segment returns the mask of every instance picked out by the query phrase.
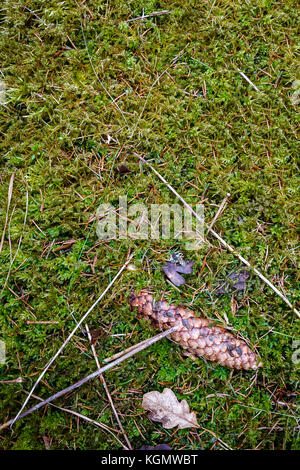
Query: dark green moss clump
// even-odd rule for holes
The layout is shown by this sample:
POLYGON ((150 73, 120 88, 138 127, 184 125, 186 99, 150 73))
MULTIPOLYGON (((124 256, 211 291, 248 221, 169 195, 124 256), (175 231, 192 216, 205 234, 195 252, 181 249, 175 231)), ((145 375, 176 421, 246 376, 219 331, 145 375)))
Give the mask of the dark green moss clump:
MULTIPOLYGON (((155 333, 129 311, 126 299, 130 289, 152 285, 158 294, 163 290, 171 301, 185 303, 214 320, 223 320, 225 313, 231 325, 256 345, 265 366, 255 375, 184 358, 180 349, 165 339, 105 375, 107 383, 132 445, 168 443, 175 449, 217 449, 223 447, 214 434, 233 449, 295 449, 299 447, 296 408, 299 336, 297 317, 257 276, 251 275, 245 291, 216 295, 215 288, 232 272, 243 268, 237 260, 213 239, 196 252, 186 252, 184 243, 172 240, 146 241, 130 239, 98 242, 93 218, 100 203, 109 201, 117 207, 119 195, 127 195, 130 201, 156 204, 177 202, 172 193, 148 168, 139 164, 138 155, 150 160, 166 179, 191 204, 204 201, 206 222, 210 222, 227 192, 231 193, 228 204, 214 228, 296 304, 298 295, 296 280, 296 198, 297 194, 296 139, 296 110, 293 85, 297 79, 296 44, 297 2, 268 0, 208 2, 173 1, 63 2, 59 0, 21 2, 3 0, 0 13, 1 85, 0 90, 1 227, 6 227, 1 251, 0 338, 6 342, 6 363, 0 366, 0 381, 22 378, 24 382, 0 384, 0 423, 15 416, 35 380, 80 318, 125 262, 128 251, 132 250, 137 271, 125 271, 101 304, 88 316, 89 329, 101 329, 96 348, 100 361, 155 333), (159 424, 150 422, 140 405, 143 393, 169 387, 197 413, 202 427, 214 433, 185 430, 164 430, 159 424), (167 283, 160 268, 174 249, 197 262, 180 293, 167 283), (126 20, 142 14, 147 13, 167 9, 172 13, 126 24, 126 20), (121 173, 117 168, 124 163, 130 172, 121 173), (259 91, 246 81, 238 71, 242 71, 259 91)), ((43 434, 52 440, 51 449, 100 449, 121 448, 113 436, 52 407, 33 414, 16 424, 13 436, 8 429, 0 434, 0 446, 4 449, 44 449, 43 434)), ((44 398, 97 369, 86 336, 79 330, 35 391, 44 398)), ((56 402, 60 404, 118 429, 100 382, 94 381, 56 402)))

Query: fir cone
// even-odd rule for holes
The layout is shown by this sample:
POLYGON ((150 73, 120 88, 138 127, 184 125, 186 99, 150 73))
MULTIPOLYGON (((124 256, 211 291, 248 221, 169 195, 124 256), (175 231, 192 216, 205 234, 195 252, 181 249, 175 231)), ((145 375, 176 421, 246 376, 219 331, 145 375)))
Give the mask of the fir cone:
POLYGON ((245 341, 237 338, 223 327, 215 326, 210 326, 211 321, 205 318, 200 318, 195 316, 194 312, 183 306, 177 306, 173 304, 168 304, 165 300, 158 301, 154 301, 152 294, 147 290, 143 290, 137 294, 132 292, 129 298, 129 303, 132 309, 137 306, 138 313, 151 321, 152 325, 157 327, 161 330, 166 330, 178 323, 178 330, 170 334, 169 338, 176 343, 180 345, 186 350, 185 354, 193 357, 197 356, 206 358, 208 360, 236 369, 256 369, 261 366, 257 359, 256 355, 248 346, 245 341))

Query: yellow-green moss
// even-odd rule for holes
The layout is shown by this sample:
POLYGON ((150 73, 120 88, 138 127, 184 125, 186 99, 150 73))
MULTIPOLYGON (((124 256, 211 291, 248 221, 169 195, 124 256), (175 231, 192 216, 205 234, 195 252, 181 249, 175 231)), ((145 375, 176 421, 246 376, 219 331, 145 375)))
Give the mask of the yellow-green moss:
MULTIPOLYGON (((241 265, 211 238, 212 246, 185 255, 196 260, 195 269, 181 295, 167 284, 160 269, 172 248, 185 252, 179 241, 120 241, 98 244, 92 219, 100 202, 115 201, 123 194, 145 203, 175 203, 174 196, 146 167, 141 171, 137 154, 151 159, 166 179, 192 204, 204 198, 206 221, 211 220, 227 191, 231 200, 216 225, 218 232, 286 293, 293 304, 297 301, 296 266, 296 200, 297 196, 296 137, 296 108, 291 104, 292 85, 297 76, 296 47, 297 2, 278 2, 269 0, 208 2, 174 1, 91 1, 83 5, 71 0, 28 1, 26 10, 18 1, 4 0, 1 5, 1 80, 6 84, 6 106, 0 105, 1 133, 1 226, 4 226, 10 177, 15 173, 9 221, 1 255, 1 277, 4 285, 9 268, 11 272, 6 287, 1 292, 0 337, 6 341, 8 363, 0 368, 1 381, 23 377, 23 384, 0 385, 0 422, 15 415, 37 376, 62 343, 79 319, 125 261, 129 247, 140 270, 123 274, 102 303, 89 315, 88 326, 104 330, 96 347, 100 360, 153 334, 149 326, 138 322, 125 301, 130 287, 140 288, 150 284, 159 292, 166 289, 171 300, 190 303, 197 289, 192 307, 212 318, 225 312, 233 326, 258 346, 265 366, 253 383, 251 372, 233 372, 219 366, 183 358, 181 349, 165 339, 105 375, 132 446, 165 442, 180 449, 220 448, 209 433, 184 430, 170 432, 149 421, 140 406, 143 392, 170 386, 179 398, 186 398, 204 428, 212 430, 233 449, 288 449, 298 447, 295 399, 297 392, 297 365, 292 362, 293 342, 299 335, 295 314, 256 277, 252 275, 245 293, 234 294, 239 309, 233 314, 231 294, 217 296, 211 291, 232 270, 241 265), (144 7, 145 14, 168 8, 172 14, 126 24, 127 19, 141 15, 144 7), (124 160, 132 172, 122 177, 114 169, 124 160), (57 250, 59 242, 72 239, 77 241, 65 252, 57 250), (255 91, 237 71, 241 69, 260 91, 255 91), (26 324, 31 321, 59 321, 54 324, 26 324), (12 266, 11 261, 23 232, 22 242, 12 266), (23 227, 27 193, 28 213, 24 232, 23 227), (182 52, 182 56, 172 65, 173 59, 182 52), (122 333, 125 337, 110 336, 122 333)), ((8 430, 0 435, 0 447, 8 449, 43 449, 42 433, 52 438, 52 449, 98 449, 119 448, 114 438, 82 421, 78 430, 74 418, 50 407, 46 413, 34 413, 16 424, 13 436, 8 430)), ((91 372, 97 368, 84 335, 79 331, 35 392, 45 398, 91 372)), ((57 402, 117 428, 100 383, 96 380, 57 402)))

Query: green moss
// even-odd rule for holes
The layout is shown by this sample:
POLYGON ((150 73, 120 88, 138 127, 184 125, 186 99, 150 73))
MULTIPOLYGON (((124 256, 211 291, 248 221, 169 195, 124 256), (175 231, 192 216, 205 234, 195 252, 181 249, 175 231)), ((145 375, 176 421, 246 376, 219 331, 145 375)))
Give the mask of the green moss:
MULTIPOLYGON (((271 0, 210 2, 164 1, 89 2, 88 7, 72 1, 30 1, 25 4, 34 14, 12 0, 4 0, 0 14, 2 25, 0 41, 2 60, 0 79, 6 86, 6 105, 0 105, 1 135, 1 226, 4 226, 10 177, 15 173, 9 220, 1 255, 1 274, 0 337, 6 340, 7 364, 0 366, 0 381, 23 377, 24 383, 1 384, 0 422, 15 415, 37 377, 80 318, 121 267, 130 248, 138 271, 125 271, 102 302, 88 317, 89 328, 101 328, 101 336, 95 348, 101 360, 155 333, 144 321, 138 322, 125 301, 130 289, 152 285, 158 294, 164 289, 169 300, 188 305, 214 321, 226 314, 231 325, 258 347, 265 367, 257 374, 230 370, 199 360, 184 359, 181 349, 165 339, 106 374, 107 383, 132 445, 166 442, 178 449, 220 448, 212 434, 186 430, 170 432, 149 421, 140 406, 143 393, 168 386, 198 412, 200 424, 235 449, 295 449, 299 446, 295 408, 299 370, 293 360, 293 342, 300 335, 294 313, 253 274, 244 293, 215 295, 214 290, 229 272, 242 266, 213 239, 197 252, 187 252, 180 240, 142 241, 126 240, 98 243, 93 218, 100 202, 118 203, 119 196, 126 194, 132 200, 148 204, 174 203, 174 196, 148 168, 139 166, 137 155, 149 158, 173 187, 193 205, 204 198, 206 222, 211 220, 226 193, 231 194, 227 207, 216 224, 216 230, 287 294, 293 305, 299 299, 296 278, 296 198, 298 186, 296 159, 296 108, 292 105, 293 83, 297 78, 296 45, 297 7, 292 0, 280 3, 271 0), (174 248, 196 261, 194 272, 179 292, 166 283, 160 268, 174 248), (172 14, 129 23, 125 20, 141 15, 144 7, 145 14, 168 8, 172 14), (115 169, 123 161, 132 171, 122 177, 115 169), (239 74, 238 68, 259 88, 259 93, 239 74), (32 324, 27 321, 54 321, 50 324, 32 324), (64 250, 61 242, 76 240, 64 250)), ((44 449, 42 433, 52 438, 52 449, 99 449, 120 448, 112 436, 81 421, 52 408, 32 414, 16 424, 13 436, 9 431, 1 433, 0 447, 8 449, 44 449)), ((87 375, 96 368, 86 337, 79 330, 35 391, 44 398, 87 375)), ((117 429, 101 384, 95 381, 56 402, 117 429)))

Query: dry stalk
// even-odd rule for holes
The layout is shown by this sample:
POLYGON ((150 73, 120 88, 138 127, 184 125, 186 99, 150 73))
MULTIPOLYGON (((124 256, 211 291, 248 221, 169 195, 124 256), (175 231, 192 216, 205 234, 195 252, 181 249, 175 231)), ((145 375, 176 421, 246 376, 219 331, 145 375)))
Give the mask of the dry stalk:
MULTIPOLYGON (((155 336, 150 338, 145 342, 131 351, 124 354, 119 358, 108 364, 77 382, 58 392, 29 409, 22 413, 19 412, 16 417, 0 426, 0 431, 8 427, 13 425, 15 422, 48 404, 58 398, 80 387, 84 384, 95 378, 134 355, 138 352, 143 350, 165 337, 177 330, 177 325, 163 332, 162 332, 155 336)), ((32 389, 24 403, 27 403, 29 398, 32 396, 33 392, 32 389)))
POLYGON ((227 202, 227 200, 230 196, 230 193, 227 193, 220 206, 218 210, 210 224, 207 230, 207 235, 211 230, 216 221, 219 217, 223 211, 225 206, 227 202))
MULTIPOLYGON (((123 444, 115 434, 117 432, 115 429, 111 428, 103 423, 101 423, 81 414, 72 410, 58 406, 52 403, 49 405, 57 409, 73 415, 90 423, 97 427, 98 427, 111 434, 116 440, 123 448, 125 450, 129 450, 128 447, 123 444)), ((41 402, 44 400, 40 397, 33 394, 32 397, 41 402)), ((9 427, 13 420, 11 420, 5 423, 5 427, 9 427)), ((24 392, 27 393, 29 392, 24 392)))
MULTIPOLYGON (((99 377, 102 383, 104 389, 107 395, 109 402, 114 414, 120 429, 123 434, 123 435, 130 450, 132 450, 132 447, 127 435, 125 432, 118 414, 116 410, 110 393, 105 380, 104 376, 101 374, 99 377)), ((86 325, 86 329, 88 337, 95 361, 98 369, 101 369, 100 365, 96 352, 94 344, 91 343, 92 339, 88 325, 87 323, 86 325)))
POLYGON ((9 211, 12 195, 13 189, 13 185, 15 173, 13 172, 11 176, 9 185, 8 194, 7 207, 5 220, 3 232, 1 237, 0 246, 0 253, 1 253, 4 241, 5 234, 8 221, 8 217, 9 211))

